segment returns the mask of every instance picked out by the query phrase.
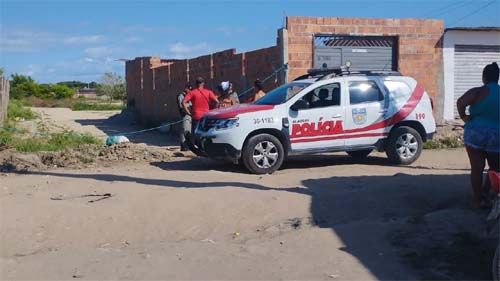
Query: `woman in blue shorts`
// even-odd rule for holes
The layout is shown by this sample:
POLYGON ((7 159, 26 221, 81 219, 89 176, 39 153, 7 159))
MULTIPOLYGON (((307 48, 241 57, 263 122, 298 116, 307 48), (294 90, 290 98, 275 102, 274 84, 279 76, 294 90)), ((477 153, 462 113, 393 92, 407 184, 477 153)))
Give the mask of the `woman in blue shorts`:
POLYGON ((470 160, 471 168, 471 182, 473 193, 473 203, 476 208, 482 208, 489 207, 489 203, 486 199, 483 190, 483 175, 486 159, 490 170, 499 171, 500 153, 500 108, 499 68, 496 62, 488 65, 484 68, 482 77, 484 86, 471 89, 458 99, 457 104, 458 112, 461 118, 465 122, 464 131, 464 142, 470 160), (469 115, 466 115, 466 107, 469 106, 469 115))

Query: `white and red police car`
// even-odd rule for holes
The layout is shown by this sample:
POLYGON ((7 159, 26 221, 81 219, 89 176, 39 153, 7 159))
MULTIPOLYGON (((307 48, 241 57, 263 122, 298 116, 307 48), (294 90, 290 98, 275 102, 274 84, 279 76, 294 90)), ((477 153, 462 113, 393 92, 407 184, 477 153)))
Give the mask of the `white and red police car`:
POLYGON ((241 161, 250 172, 258 174, 271 173, 277 170, 288 156, 313 154, 325 152, 344 151, 354 157, 366 157, 372 150, 385 151, 394 164, 409 164, 415 161, 421 154, 423 142, 431 139, 436 129, 431 100, 423 88, 412 78, 395 73, 353 72, 348 73, 337 70, 323 70, 310 73, 275 89, 262 98, 251 104, 247 104, 211 111, 204 115, 195 131, 193 151, 198 154, 216 159, 224 159, 237 163, 241 161))

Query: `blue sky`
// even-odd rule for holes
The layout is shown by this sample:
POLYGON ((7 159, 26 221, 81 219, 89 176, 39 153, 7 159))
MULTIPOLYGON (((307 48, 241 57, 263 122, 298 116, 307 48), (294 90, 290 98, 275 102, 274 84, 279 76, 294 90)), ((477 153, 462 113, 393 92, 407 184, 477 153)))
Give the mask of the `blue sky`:
POLYGON ((378 0, 272 1, 177 1, 77 0, 29 1, 0 0, 0 67, 4 68, 7 74, 18 73, 29 75, 39 82, 53 82, 75 80, 87 82, 98 81, 102 73, 109 71, 124 75, 124 64, 115 59, 157 55, 166 58, 187 58, 235 47, 239 52, 275 45, 276 40, 276 30, 282 26, 284 14, 294 16, 397 18, 437 18, 445 20, 445 26, 500 26, 500 0, 378 0))

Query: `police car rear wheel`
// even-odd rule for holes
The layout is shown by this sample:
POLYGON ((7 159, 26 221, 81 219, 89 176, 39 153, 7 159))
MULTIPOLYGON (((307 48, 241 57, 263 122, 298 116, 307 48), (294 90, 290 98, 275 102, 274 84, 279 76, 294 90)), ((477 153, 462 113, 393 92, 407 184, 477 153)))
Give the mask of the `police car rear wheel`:
POLYGON ((392 162, 396 164, 410 164, 419 158, 422 150, 422 139, 419 133, 415 129, 403 126, 393 129, 390 134, 387 141, 386 151, 387 155, 392 162))
POLYGON ((372 149, 364 149, 366 150, 349 151, 347 151, 347 154, 354 158, 366 158, 372 151, 372 149))
POLYGON ((267 134, 260 134, 250 138, 243 150, 242 161, 246 168, 251 172, 257 174, 261 174, 272 173, 280 167, 284 159, 284 150, 280 141, 274 136, 267 134))

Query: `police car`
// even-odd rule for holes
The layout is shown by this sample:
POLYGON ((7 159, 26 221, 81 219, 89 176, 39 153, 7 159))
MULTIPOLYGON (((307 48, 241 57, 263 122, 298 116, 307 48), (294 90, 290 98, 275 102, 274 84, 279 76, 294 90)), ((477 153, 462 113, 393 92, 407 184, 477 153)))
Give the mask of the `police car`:
POLYGON ((345 151, 353 157, 367 157, 373 150, 384 151, 393 164, 409 164, 418 159, 421 153, 423 142, 431 139, 436 130, 431 100, 426 92, 413 78, 393 72, 350 72, 343 69, 311 70, 292 82, 280 86, 252 104, 247 104, 211 111, 204 115, 195 131, 193 151, 198 154, 216 159, 224 159, 237 163, 242 162, 249 171, 256 174, 272 173, 278 169, 288 156, 313 154, 327 152, 345 151))

